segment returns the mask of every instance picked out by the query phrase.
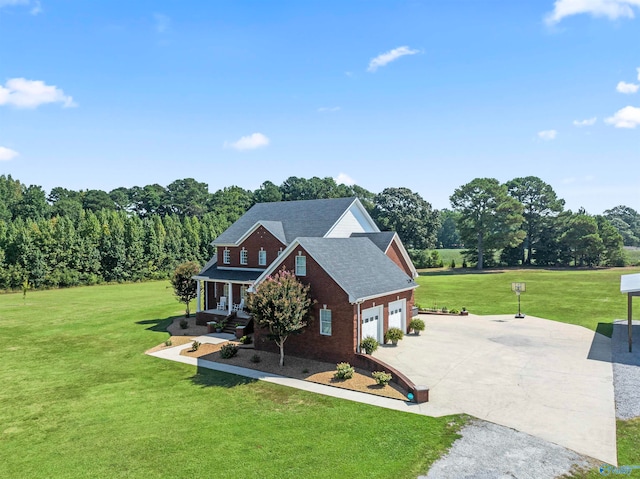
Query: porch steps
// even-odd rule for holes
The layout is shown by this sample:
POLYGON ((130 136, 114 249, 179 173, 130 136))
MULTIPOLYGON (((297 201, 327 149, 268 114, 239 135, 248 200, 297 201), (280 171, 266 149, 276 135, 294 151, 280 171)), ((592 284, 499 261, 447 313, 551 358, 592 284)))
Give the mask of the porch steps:
POLYGON ((251 318, 247 318, 239 317, 232 315, 228 319, 226 324, 222 331, 222 332, 231 334, 235 334, 236 325, 246 326, 250 322, 251 318))

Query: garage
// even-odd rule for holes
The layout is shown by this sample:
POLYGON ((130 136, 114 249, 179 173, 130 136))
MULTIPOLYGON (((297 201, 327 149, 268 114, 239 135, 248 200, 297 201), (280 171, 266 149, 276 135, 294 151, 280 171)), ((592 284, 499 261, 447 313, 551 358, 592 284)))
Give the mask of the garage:
POLYGON ((375 338, 379 343, 381 338, 380 335, 380 330, 381 306, 375 307, 363 310, 361 314, 362 338, 371 337, 375 338))
POLYGON ((395 327, 405 331, 404 311, 405 311, 406 300, 402 300, 396 301, 389 303, 388 309, 389 311, 389 320, 388 322, 389 328, 395 327))

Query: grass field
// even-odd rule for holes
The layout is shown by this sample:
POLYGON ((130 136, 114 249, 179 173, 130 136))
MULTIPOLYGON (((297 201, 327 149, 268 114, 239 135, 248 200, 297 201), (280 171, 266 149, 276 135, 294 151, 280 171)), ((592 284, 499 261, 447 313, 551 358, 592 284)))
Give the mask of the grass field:
MULTIPOLYGON (((416 291, 416 301, 421 305, 427 307, 434 306, 461 309, 465 307, 471 312, 477 314, 505 314, 516 313, 518 307, 516 295, 511 291, 511 282, 526 282, 526 292, 521 295, 521 307, 523 313, 543 318, 580 325, 596 331, 600 323, 610 323, 615 319, 626 319, 626 297, 620 293, 620 275, 640 272, 640 268, 618 268, 595 270, 550 270, 528 269, 475 272, 441 271, 423 272, 418 279, 420 286, 416 291)), ((610 334, 610 327, 600 326, 601 332, 610 334)))
POLYGON ((439 255, 443 262, 445 268, 449 267, 452 259, 454 260, 457 268, 461 267, 463 262, 462 251, 465 251, 461 249, 436 249, 439 255))
POLYGON ((625 254, 627 258, 628 264, 639 266, 640 266, 640 247, 625 247, 625 254))
POLYGON ((284 387, 166 361, 144 355, 144 351, 168 337, 163 331, 171 317, 180 314, 181 308, 164 281, 30 292, 24 302, 21 294, 0 295, 0 365, 0 478, 234 478, 241 477, 264 478, 337 477, 416 478, 456 440, 456 425, 462 417, 429 418, 321 396, 284 387))
MULTIPOLYGON (((430 418, 376 408, 211 371, 149 357, 142 352, 166 339, 165 327, 182 309, 163 282, 28 292, 25 301, 21 294, 0 295, 0 335, 5 343, 0 349, 0 450, 1 478, 91 478, 294 477, 413 478, 421 473, 450 446, 464 417, 430 418)), ((619 293, 619 274, 640 272, 637 268, 621 270, 565 271, 523 270, 483 273, 433 272, 420 276, 417 297, 424 304, 462 308, 481 314, 516 312, 515 296, 510 290, 511 281, 526 281, 528 290, 523 296, 524 313, 581 325, 606 332, 605 324, 625 316, 625 297, 619 293)), ((620 464, 640 464, 640 421, 618 421, 618 447, 620 464)), ((599 477, 593 471, 576 477, 599 477)))

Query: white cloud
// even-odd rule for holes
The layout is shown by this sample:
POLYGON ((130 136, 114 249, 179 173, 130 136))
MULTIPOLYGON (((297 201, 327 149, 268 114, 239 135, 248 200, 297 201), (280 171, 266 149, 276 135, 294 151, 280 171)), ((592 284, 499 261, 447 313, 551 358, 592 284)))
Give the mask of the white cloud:
POLYGON ((30 14, 36 15, 42 12, 41 4, 39 0, 33 0, 35 1, 27 0, 0 0, 0 8, 8 6, 17 6, 21 5, 26 6, 31 6, 30 14))
POLYGON ((35 108, 43 104, 52 103, 62 103, 62 107, 73 107, 77 106, 72 97, 64 94, 64 92, 55 86, 46 85, 43 81, 27 80, 23 78, 14 78, 7 81, 4 87, 0 85, 0 105, 11 105, 20 108, 35 108))
POLYGON ((230 148, 235 149, 239 151, 250 150, 255 149, 269 145, 270 141, 268 137, 261 133, 254 133, 247 136, 241 137, 238 141, 229 143, 230 142, 225 142, 224 145, 225 148, 230 148))
POLYGON ((155 28, 158 33, 166 33, 169 31, 171 23, 171 19, 169 16, 159 13, 154 13, 153 17, 155 21, 155 28))
POLYGON ((30 14, 33 15, 37 15, 41 13, 42 13, 42 7, 40 1, 36 0, 32 5, 33 5, 30 11, 30 14))
POLYGON ((628 106, 623 108, 618 111, 611 117, 605 119, 605 122, 614 126, 617 128, 626 128, 633 129, 640 124, 640 108, 628 106))
POLYGON ((623 81, 621 81, 617 84, 616 89, 619 93, 630 94, 636 93, 640 87, 640 85, 635 84, 631 83, 627 83, 623 81))
POLYGON ((0 146, 0 161, 6 161, 10 160, 19 155, 19 153, 11 149, 4 147, 0 146))
POLYGON ((343 184, 348 186, 356 184, 355 183, 355 181, 347 174, 340 172, 336 178, 334 178, 334 179, 337 184, 343 184))
POLYGON ((548 141, 555 139, 557 135, 557 131, 555 130, 545 130, 538 132, 537 136, 543 140, 548 141))
POLYGON ((591 126, 595 124, 597 120, 597 117, 592 117, 592 118, 581 120, 575 120, 573 121, 573 125, 577 127, 591 126))
POLYGON ((589 14, 595 17, 606 17, 612 21, 620 17, 635 18, 634 7, 640 7, 640 0, 556 0, 554 3, 554 10, 545 17, 546 25, 553 25, 559 23, 563 18, 580 14, 589 14))
POLYGON ((337 106, 333 107, 321 107, 316 110, 319 112, 335 112, 341 110, 341 107, 337 106))
POLYGON ((384 66, 393 61, 403 56, 407 55, 411 55, 419 53, 419 50, 413 50, 406 46, 402 46, 379 55, 371 60, 367 69, 367 71, 371 72, 375 72, 378 68, 384 66))

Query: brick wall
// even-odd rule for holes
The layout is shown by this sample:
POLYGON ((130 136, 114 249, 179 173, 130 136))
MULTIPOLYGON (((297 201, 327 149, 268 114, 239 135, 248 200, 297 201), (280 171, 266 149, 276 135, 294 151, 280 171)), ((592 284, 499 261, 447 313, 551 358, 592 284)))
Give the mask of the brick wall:
POLYGON ((273 262, 277 257, 278 252, 280 248, 285 249, 286 246, 276 238, 263 226, 259 226, 239 247, 218 247, 218 266, 254 268, 266 268, 266 265, 258 265, 258 252, 262 247, 267 253, 267 265, 273 262), (244 247, 248 253, 248 261, 246 265, 240 265, 240 252, 244 247), (230 264, 223 263, 225 249, 230 250, 230 264))
MULTIPOLYGON (((295 271, 294 256, 297 256, 299 251, 306 257, 306 275, 298 278, 303 284, 310 285, 310 295, 316 302, 312 307, 310 323, 300 335, 291 336, 285 343, 285 354, 333 362, 348 360, 355 350, 356 341, 355 318, 356 313, 355 306, 350 304, 347 295, 313 259, 303 248, 298 247, 283 262, 282 266, 290 271, 295 271), (320 327, 319 310, 325 306, 332 312, 332 332, 331 336, 320 335, 320 327)), ((278 347, 266 337, 266 331, 256 329, 255 336, 255 348, 276 352, 278 347)))

